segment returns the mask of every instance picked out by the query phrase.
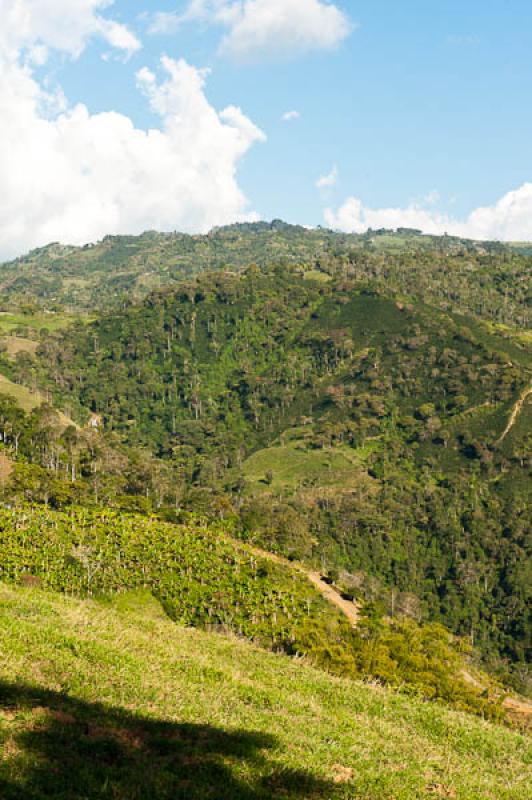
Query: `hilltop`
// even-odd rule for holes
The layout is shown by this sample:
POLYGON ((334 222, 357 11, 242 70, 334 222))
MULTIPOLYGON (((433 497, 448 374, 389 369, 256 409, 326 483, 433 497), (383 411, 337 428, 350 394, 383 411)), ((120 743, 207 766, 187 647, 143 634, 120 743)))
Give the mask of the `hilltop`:
POLYGON ((5 309, 28 307, 92 315, 97 310, 123 307, 128 302, 141 300, 152 291, 175 286, 205 271, 242 271, 252 264, 263 267, 275 264, 286 267, 297 266, 323 280, 336 274, 361 280, 376 280, 387 287, 453 310, 474 312, 495 322, 515 326, 526 325, 530 318, 530 249, 523 244, 507 245, 496 242, 477 242, 446 236, 425 236, 419 231, 409 229, 368 231, 365 235, 345 234, 321 228, 309 229, 276 220, 270 223, 263 222, 233 225, 216 229, 205 235, 148 232, 140 236, 108 236, 100 242, 80 248, 55 244, 36 250, 11 262, 0 265, 0 291, 5 309))
POLYGON ((529 742, 517 733, 444 708, 374 687, 325 675, 301 662, 297 663, 236 640, 181 627, 166 620, 159 605, 137 596, 125 597, 120 605, 64 598, 34 590, 11 589, 0 584, 0 735, 4 751, 0 769, 0 788, 4 799, 57 800, 112 798, 118 799, 257 800, 271 798, 347 800, 354 797, 369 800, 445 797, 463 800, 526 800, 530 781, 529 742))

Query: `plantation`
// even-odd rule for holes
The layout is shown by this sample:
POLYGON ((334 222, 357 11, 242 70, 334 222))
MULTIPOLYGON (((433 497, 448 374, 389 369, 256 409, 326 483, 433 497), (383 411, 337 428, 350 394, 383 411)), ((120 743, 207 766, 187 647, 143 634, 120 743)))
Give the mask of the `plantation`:
POLYGON ((0 800, 532 800, 532 180, 528 174, 532 109, 522 99, 532 80, 531 3, 356 3, 345 0, 187 0, 146 3, 117 0, 0 0, 0 796, 0 800), (297 223, 258 218, 274 204, 297 223))
MULTIPOLYGON (((335 277, 327 282, 303 279, 298 269, 250 267, 243 275, 220 273, 201 276, 173 291, 156 292, 140 305, 44 339, 35 360, 10 366, 21 380, 31 377, 83 424, 91 412, 101 417, 104 435, 95 440, 83 435, 45 445, 43 455, 36 460, 32 429, 20 442, 32 462, 50 460, 87 481, 67 488, 55 503, 83 501, 91 492, 98 502, 158 510, 171 506, 235 520, 238 535, 286 556, 307 560, 322 569, 343 569, 357 595, 382 602, 390 612, 394 596, 415 595, 414 620, 439 622, 470 640, 502 675, 512 673, 511 663, 526 663, 528 650, 527 521, 530 438, 529 402, 523 404, 508 435, 501 438, 530 379, 531 356, 517 341, 495 332, 482 320, 407 301, 372 283, 335 277)), ((47 486, 25 498, 35 500, 54 495, 47 486)))
POLYGON ((260 553, 227 537, 223 526, 208 525, 192 517, 185 523, 175 525, 111 510, 72 509, 62 513, 27 507, 14 510, 0 508, 0 579, 24 585, 39 585, 67 594, 111 600, 133 591, 148 593, 157 599, 171 619, 183 625, 198 627, 246 638, 267 648, 307 658, 325 670, 344 676, 374 678, 430 699, 442 699, 458 707, 502 721, 501 692, 485 675, 481 678, 489 694, 470 687, 461 676, 468 667, 469 648, 439 625, 420 626, 411 620, 386 621, 376 606, 364 608, 354 630, 344 615, 320 593, 303 568, 260 553))
POLYGON ((99 512, 76 508, 63 513, 29 508, 14 511, 0 508, 0 576, 13 581, 38 580, 51 589, 68 593, 103 595, 134 589, 147 589, 157 597, 172 618, 186 625, 201 625, 233 632, 274 648, 296 650, 299 630, 312 621, 319 627, 325 614, 329 617, 324 625, 342 627, 342 620, 334 618, 320 597, 306 581, 295 572, 284 570, 277 564, 259 559, 242 547, 226 539, 221 531, 192 518, 189 523, 177 526, 109 510, 99 512))

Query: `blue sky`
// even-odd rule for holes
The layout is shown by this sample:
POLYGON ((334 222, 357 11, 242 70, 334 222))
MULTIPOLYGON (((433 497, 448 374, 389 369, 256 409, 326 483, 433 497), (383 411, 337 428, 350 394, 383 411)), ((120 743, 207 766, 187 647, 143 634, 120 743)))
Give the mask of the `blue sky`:
MULTIPOLYGON (((107 111, 117 112, 143 131, 164 127, 161 114, 138 88, 138 71, 147 68, 159 86, 165 82, 160 55, 210 72, 202 89, 211 108, 217 111, 236 105, 265 137, 251 136, 240 154, 230 153, 222 171, 236 170, 230 202, 222 191, 219 204, 226 202, 228 214, 253 213, 263 218, 279 217, 304 224, 326 224, 357 230, 368 224, 414 222, 428 230, 443 228, 492 238, 532 238, 532 103, 532 4, 523 0, 447 0, 443 4, 421 0, 338 0, 333 4, 310 0, 292 0, 295 20, 278 52, 274 37, 252 53, 219 46, 233 29, 215 18, 221 6, 230 7, 229 0, 203 0, 202 11, 180 21, 167 17, 156 26, 157 12, 184 14, 190 2, 118 0, 107 9, 102 0, 92 0, 95 15, 121 24, 137 39, 136 47, 110 47, 110 36, 82 30, 78 52, 63 42, 47 41, 41 25, 31 39, 17 45, 20 66, 24 49, 44 41, 50 52, 31 68, 33 82, 55 92, 60 85, 66 99, 63 115, 82 102, 92 119, 107 111), (297 34, 307 4, 334 9, 348 27, 338 28, 335 42, 321 42, 310 29, 305 47, 297 34), (299 118, 284 122, 284 112, 297 110, 299 118), (329 174, 328 186, 318 189, 315 182, 329 174), (244 205, 235 201, 237 189, 247 199, 244 205)), ((202 229, 219 217, 217 208, 193 215, 176 210, 175 227, 202 229)), ((135 233, 144 220, 118 210, 108 221, 135 233)), ((56 228, 44 224, 41 238, 56 228)), ((252 6, 258 0, 244 0, 239 6, 252 6)), ((103 214, 93 230, 100 234, 103 214)), ((202 174, 215 168, 210 160, 202 174)), ((48 0, 51 12, 59 0, 48 0)), ((70 238, 83 239, 82 229, 70 238)), ((146 223, 160 218, 147 214, 146 223)), ((218 147, 215 131, 211 149, 218 147)), ((161 224, 171 222, 161 214, 161 224)))

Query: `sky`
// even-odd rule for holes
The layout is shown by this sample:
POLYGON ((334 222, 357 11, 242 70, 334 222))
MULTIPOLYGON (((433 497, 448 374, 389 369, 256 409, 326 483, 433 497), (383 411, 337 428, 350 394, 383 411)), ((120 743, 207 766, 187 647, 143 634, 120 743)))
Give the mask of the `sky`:
POLYGON ((139 233, 147 229, 205 232, 215 226, 243 220, 281 218, 294 223, 358 232, 373 228, 406 226, 482 239, 532 240, 532 3, 528 0, 333 0, 0 0, 0 259, 7 259, 54 240, 76 245, 97 240, 108 234, 139 233))

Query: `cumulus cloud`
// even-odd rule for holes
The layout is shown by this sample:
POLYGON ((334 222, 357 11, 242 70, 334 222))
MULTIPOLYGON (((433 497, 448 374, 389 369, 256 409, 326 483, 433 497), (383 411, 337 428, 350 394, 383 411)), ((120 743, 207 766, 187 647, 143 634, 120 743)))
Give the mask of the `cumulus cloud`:
POLYGON ((518 189, 508 192, 493 205, 477 208, 465 218, 461 220, 418 203, 413 203, 405 207, 394 207, 375 209, 365 207, 360 199, 355 197, 349 197, 338 210, 326 209, 324 215, 326 223, 332 228, 347 232, 362 233, 370 229, 409 227, 419 229, 428 234, 446 234, 481 240, 532 240, 532 183, 525 183, 518 189))
POLYGON ((294 121, 300 118, 301 116, 300 112, 296 110, 286 111, 282 116, 282 121, 289 122, 294 121))
POLYGON ((335 186, 338 180, 339 176, 339 171, 336 164, 329 173, 320 177, 315 184, 318 189, 322 190, 331 188, 335 186))
POLYGON ((183 13, 169 12, 154 14, 150 28, 151 33, 171 33, 184 23, 194 20, 221 25, 229 29, 220 44, 220 52, 240 61, 253 61, 264 58, 280 57, 285 58, 300 55, 308 51, 334 48, 347 37, 354 27, 346 14, 333 4, 319 0, 192 0, 183 13))
POLYGON ((98 13, 111 5, 110 0, 0 0, 0 53, 12 60, 18 58, 21 51, 40 48, 41 61, 46 48, 56 49, 76 57, 81 53, 89 39, 95 35, 101 36, 113 47, 130 54, 140 49, 141 43, 127 27, 98 13))
MULTIPOLYGON (((99 20, 95 30, 94 13, 86 15, 86 29, 74 18, 70 37, 64 33, 70 24, 66 18, 63 33, 55 32, 56 6, 62 6, 66 15, 71 6, 94 10, 107 4, 93 0, 67 0, 63 3, 0 0, 11 15, 8 22, 20 20, 20 8, 25 7, 18 52, 3 46, 4 27, 0 41, 0 231, 0 258, 7 258, 54 240, 78 244, 96 240, 106 233, 138 233, 150 228, 201 231, 240 219, 254 219, 236 179, 237 164, 250 147, 266 137, 237 107, 231 106, 219 112, 211 106, 205 94, 206 71, 199 70, 181 60, 162 59, 160 76, 145 68, 137 72, 137 85, 161 123, 152 130, 139 130, 127 116, 113 111, 92 115, 82 103, 70 107, 60 89, 50 94, 36 79, 28 59, 32 47, 60 50, 75 56, 80 53, 89 36, 97 34, 112 42, 106 20, 99 20), (53 14, 49 19, 43 11, 45 7, 53 14), (39 12, 33 20, 32 8, 39 12)), ((128 43, 121 35, 113 40, 116 48, 128 43)), ((40 60, 46 60, 46 52, 40 52, 40 60)))

